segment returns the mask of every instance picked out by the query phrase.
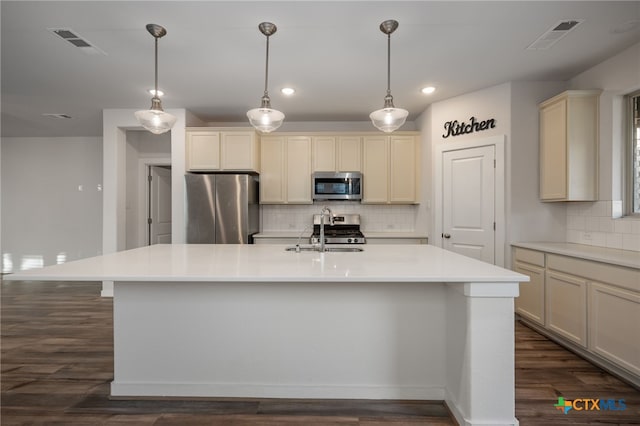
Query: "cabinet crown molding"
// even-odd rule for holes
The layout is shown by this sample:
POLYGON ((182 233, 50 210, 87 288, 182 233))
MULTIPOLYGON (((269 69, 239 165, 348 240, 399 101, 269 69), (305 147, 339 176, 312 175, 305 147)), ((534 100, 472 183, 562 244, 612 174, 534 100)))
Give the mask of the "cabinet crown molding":
POLYGON ((557 95, 538 104, 539 107, 544 107, 550 104, 552 104, 562 99, 572 97, 581 97, 598 96, 604 91, 601 89, 589 89, 587 90, 567 90, 562 92, 557 95))

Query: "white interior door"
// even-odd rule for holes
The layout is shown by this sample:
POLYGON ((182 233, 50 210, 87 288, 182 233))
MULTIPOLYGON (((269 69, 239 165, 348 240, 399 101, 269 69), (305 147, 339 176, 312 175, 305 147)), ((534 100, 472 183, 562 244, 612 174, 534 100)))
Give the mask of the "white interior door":
POLYGON ((443 248, 490 263, 495 264, 495 145, 477 147, 443 152, 442 157, 442 236, 443 248))
POLYGON ((171 243, 171 237, 172 231, 171 224, 172 220, 171 197, 171 169, 167 167, 157 166, 149 166, 149 208, 148 233, 149 237, 148 241, 148 245, 157 244, 171 243))

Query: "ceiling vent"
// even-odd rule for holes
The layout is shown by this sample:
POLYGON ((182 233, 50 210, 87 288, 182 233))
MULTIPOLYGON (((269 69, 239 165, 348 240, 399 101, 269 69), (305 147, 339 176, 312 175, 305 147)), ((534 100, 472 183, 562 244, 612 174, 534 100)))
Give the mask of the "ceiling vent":
POLYGON ((43 113, 42 115, 46 117, 57 119, 71 119, 72 117, 70 115, 61 113, 43 113))
POLYGON ((545 50, 551 47, 570 32, 577 27, 581 23, 585 20, 575 19, 577 20, 563 20, 558 22, 543 34, 535 41, 526 48, 529 50, 545 50))
POLYGON ((69 28, 48 28, 48 30, 61 39, 80 49, 83 52, 89 54, 99 54, 106 55, 106 53, 81 36, 76 32, 69 28))

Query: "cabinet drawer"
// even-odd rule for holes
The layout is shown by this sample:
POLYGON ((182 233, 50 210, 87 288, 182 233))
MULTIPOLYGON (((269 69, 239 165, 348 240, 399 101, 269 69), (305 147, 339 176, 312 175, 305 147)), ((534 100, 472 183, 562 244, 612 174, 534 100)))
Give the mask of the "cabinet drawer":
POLYGON ((586 278, 591 281, 597 281, 604 282, 618 286, 630 290, 640 292, 640 270, 586 260, 579 259, 571 257, 549 254, 547 254, 547 268, 586 278))
POLYGON ((543 267, 545 266, 545 256, 543 252, 520 248, 515 248, 515 256, 516 261, 527 263, 538 266, 543 267))

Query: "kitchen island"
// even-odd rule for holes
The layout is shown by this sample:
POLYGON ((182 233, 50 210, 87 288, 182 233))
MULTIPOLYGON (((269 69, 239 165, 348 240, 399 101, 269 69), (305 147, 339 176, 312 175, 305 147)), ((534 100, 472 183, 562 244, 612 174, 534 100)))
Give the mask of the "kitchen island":
POLYGON ((114 377, 110 393, 117 397, 241 397, 413 399, 445 400, 460 424, 517 424, 514 414, 514 369, 513 298, 518 295, 518 282, 529 281, 526 276, 428 245, 365 246, 363 252, 288 252, 281 245, 196 245, 173 244, 146 247, 13 274, 6 279, 21 280, 87 281, 114 280, 114 377))

